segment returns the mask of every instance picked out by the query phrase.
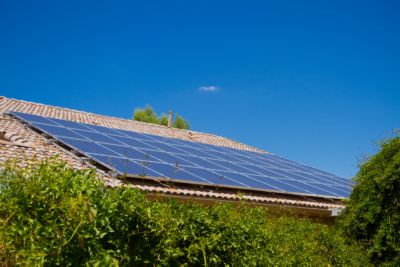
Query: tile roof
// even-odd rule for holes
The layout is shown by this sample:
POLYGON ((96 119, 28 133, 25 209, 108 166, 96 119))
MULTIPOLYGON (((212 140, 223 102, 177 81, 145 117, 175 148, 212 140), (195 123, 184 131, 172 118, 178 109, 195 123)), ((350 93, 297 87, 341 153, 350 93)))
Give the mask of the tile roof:
MULTIPOLYGON (((73 110, 2 97, 0 97, 0 132, 8 132, 17 133, 19 141, 26 145, 17 145, 0 142, 0 163, 16 157, 26 162, 38 159, 45 159, 56 155, 73 167, 78 169, 94 167, 74 154, 51 142, 46 138, 21 123, 16 119, 4 114, 7 111, 15 111, 62 119, 114 128, 122 129, 193 141, 227 147, 263 153, 269 153, 264 151, 220 136, 192 131, 168 128, 164 126, 111 117, 73 110)), ((256 203, 307 208, 331 209, 343 207, 343 203, 337 200, 299 196, 295 196, 273 193, 244 193, 240 195, 236 192, 227 190, 209 190, 209 189, 178 186, 173 187, 160 183, 153 184, 133 181, 128 185, 153 194, 164 194, 174 196, 181 196, 207 198, 218 200, 246 200, 256 203)), ((98 174, 110 186, 119 186, 123 184, 120 180, 112 178, 106 173, 98 169, 98 174)))
POLYGON ((266 151, 243 144, 230 139, 211 134, 198 132, 190 130, 185 130, 173 128, 169 128, 165 126, 142 122, 100 115, 69 109, 34 103, 25 101, 2 97, 0 95, 0 113, 3 113, 7 111, 15 111, 33 114, 43 116, 61 119, 90 124, 98 125, 113 128, 122 129, 174 138, 209 144, 256 152, 263 153, 267 153, 266 151))

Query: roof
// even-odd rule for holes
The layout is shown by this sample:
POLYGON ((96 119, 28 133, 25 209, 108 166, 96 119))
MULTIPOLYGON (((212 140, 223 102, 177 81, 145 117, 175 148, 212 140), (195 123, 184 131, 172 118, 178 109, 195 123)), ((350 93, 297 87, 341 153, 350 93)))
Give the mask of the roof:
MULTIPOLYGON (((69 109, 13 99, 0 96, 0 131, 16 136, 19 142, 13 144, 5 142, 0 142, 0 163, 16 157, 25 161, 48 158, 57 155, 71 166, 78 169, 93 167, 78 156, 56 144, 51 142, 46 138, 23 124, 18 120, 4 113, 14 111, 90 124, 151 134, 232 148, 262 153, 269 153, 260 149, 246 145, 230 139, 211 134, 187 130, 176 129, 147 123, 101 115, 69 109)), ((342 202, 333 199, 301 196, 294 196, 285 194, 261 192, 243 192, 239 193, 231 190, 213 189, 191 186, 177 185, 173 187, 162 183, 151 183, 138 180, 131 180, 129 186, 138 188, 151 194, 173 196, 199 198, 230 201, 243 200, 256 203, 283 206, 317 209, 332 209, 344 207, 342 202)), ((98 174, 110 186, 118 186, 123 185, 121 181, 98 169, 98 174)))
POLYGON ((14 111, 21 112, 48 117, 73 121, 76 122, 91 124, 107 127, 128 130, 142 133, 151 134, 168 137, 209 144, 244 150, 262 153, 267 153, 267 152, 257 148, 246 145, 230 139, 211 134, 198 132, 190 130, 185 130, 173 128, 169 128, 165 126, 125 119, 118 118, 69 109, 35 103, 2 97, 0 95, 0 113, 3 113, 7 111, 14 111))

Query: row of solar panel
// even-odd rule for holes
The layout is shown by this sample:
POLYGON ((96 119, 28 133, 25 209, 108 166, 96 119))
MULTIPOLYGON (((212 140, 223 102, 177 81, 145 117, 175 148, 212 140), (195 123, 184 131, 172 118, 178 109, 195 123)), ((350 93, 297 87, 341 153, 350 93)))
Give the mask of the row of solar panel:
MULTIPOLYGON (((147 144, 138 140, 133 144, 130 144, 133 140, 128 138, 122 141, 139 148, 150 149, 157 149, 154 145, 158 146, 158 150, 163 144, 153 142, 157 139, 170 142, 170 144, 160 149, 179 154, 188 154, 182 148, 188 149, 194 145, 200 148, 196 150, 192 148, 189 154, 193 153, 200 157, 204 156, 210 158, 226 160, 237 163, 238 162, 262 165, 273 168, 302 171, 308 172, 313 175, 316 173, 309 171, 310 167, 303 167, 298 164, 294 165, 290 162, 285 163, 282 159, 278 162, 271 160, 272 158, 277 159, 277 157, 249 152, 213 146, 178 140, 174 140, 158 136, 142 134, 134 132, 107 128, 99 126, 78 123, 50 118, 45 118, 27 114, 18 114, 25 117, 25 119, 35 124, 35 122, 42 123, 41 125, 36 125, 49 132, 61 136, 68 136, 74 138, 82 139, 83 137, 78 134, 82 133, 87 139, 98 142, 113 143, 123 145, 114 138, 117 137, 121 141, 121 138, 132 136, 141 138, 142 141, 147 140, 147 144), (205 147, 214 153, 214 155, 221 155, 216 157, 208 153, 201 153, 201 149, 204 149, 205 147), (77 134, 71 131, 58 127, 63 126, 77 131, 82 130, 77 134), (226 155, 224 152, 232 152, 231 156, 226 155), (174 149, 171 145, 176 145, 179 149, 174 149), (46 126, 51 124, 55 127, 46 126), (247 156, 254 156, 252 159, 247 156), (107 137, 107 132, 111 138, 107 137), (88 134, 87 130, 91 130, 88 134), (216 151, 216 149, 222 151, 216 151)), ((334 182, 335 180, 339 183, 346 183, 350 184, 351 182, 341 178, 329 176, 324 176, 324 174, 319 174, 325 182, 334 182)))
POLYGON ((253 160, 250 158, 238 156, 231 156, 218 152, 211 154, 187 147, 176 148, 176 147, 158 142, 152 141, 143 142, 137 139, 119 136, 110 137, 100 133, 80 130, 70 130, 60 127, 37 123, 33 123, 33 125, 53 135, 55 135, 65 142, 72 145, 79 150, 91 153, 102 154, 114 156, 121 156, 136 160, 143 160, 147 155, 149 161, 158 161, 160 159, 167 163, 174 163, 178 162, 182 165, 195 166, 199 166, 211 169, 228 169, 236 171, 240 173, 260 173, 271 177, 282 178, 289 178, 298 177, 298 180, 312 181, 317 182, 338 185, 333 179, 325 178, 316 176, 312 177, 308 174, 302 172, 290 167, 286 164, 275 163, 275 165, 267 164, 268 160, 261 161, 253 160), (277 167, 281 167, 279 173, 272 171, 277 167), (292 173, 285 171, 282 166, 292 172, 292 173), (259 171, 250 171, 255 169, 259 171), (102 144, 92 143, 97 142, 102 144), (159 151, 166 151, 167 153, 159 151), (309 179, 305 178, 307 175, 309 179))
POLYGON ((108 155, 114 157, 121 157, 128 158, 135 161, 162 162, 160 163, 176 164, 183 166, 201 167, 213 170, 227 170, 245 174, 265 175, 270 177, 288 179, 295 179, 305 181, 336 185, 340 185, 329 181, 326 179, 293 170, 292 172, 250 164, 225 161, 221 159, 209 159, 188 155, 169 153, 171 152, 149 150, 134 146, 131 147, 107 144, 98 144, 91 142, 74 139, 59 137, 62 142, 80 151, 84 151, 87 153, 101 155, 108 155))
POLYGON ((351 189, 351 182, 322 172, 272 155, 255 153, 173 139, 92 125, 83 124, 67 121, 40 117, 28 114, 14 113, 14 115, 30 123, 35 127, 53 136, 62 142, 123 173, 134 174, 141 174, 140 170, 146 170, 148 175, 157 177, 161 176, 181 180, 214 184, 223 184, 229 186, 240 186, 292 192, 326 195, 347 196, 351 189))
POLYGON ((298 164, 275 156, 225 148, 187 141, 170 139, 158 136, 143 134, 134 132, 115 129, 111 129, 99 126, 78 123, 50 118, 45 118, 27 114, 18 114, 23 118, 32 122, 33 124, 40 123, 39 127, 49 132, 62 136, 84 140, 89 140, 101 143, 106 143, 120 145, 130 145, 134 141, 132 146, 151 150, 164 150, 178 154, 188 154, 206 158, 223 159, 234 162, 238 162, 256 164, 261 164, 271 168, 295 170, 313 174, 320 174, 335 179, 339 179, 342 183, 344 179, 330 175, 306 166, 302 166, 298 164), (60 127, 70 128, 71 131, 60 127), (167 143, 165 145, 159 141, 167 143), (137 140, 132 140, 133 137, 137 140))
POLYGON ((91 156, 97 161, 104 162, 109 166, 121 170, 125 173, 135 173, 140 176, 163 177, 174 178, 171 180, 177 180, 205 184, 216 185, 251 188, 257 188, 271 191, 292 192, 330 196, 343 196, 349 193, 347 188, 339 186, 329 186, 317 183, 310 183, 306 184, 300 181, 286 179, 277 179, 265 176, 253 174, 244 174, 230 171, 214 170, 188 166, 180 166, 156 162, 137 161, 124 158, 92 154, 91 156))

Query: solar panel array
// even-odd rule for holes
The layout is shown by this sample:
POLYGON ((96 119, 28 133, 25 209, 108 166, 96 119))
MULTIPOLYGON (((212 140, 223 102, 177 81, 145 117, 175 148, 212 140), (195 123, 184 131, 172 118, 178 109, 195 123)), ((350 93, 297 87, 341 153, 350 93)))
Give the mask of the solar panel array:
POLYGON ((76 150, 95 161, 121 174, 137 177, 147 177, 169 179, 173 181, 225 187, 298 194, 323 196, 337 198, 346 198, 350 194, 353 182, 314 168, 310 167, 270 154, 264 154, 182 140, 118 129, 86 124, 16 112, 10 112, 10 114, 24 121, 36 129, 49 135, 69 147, 76 150))

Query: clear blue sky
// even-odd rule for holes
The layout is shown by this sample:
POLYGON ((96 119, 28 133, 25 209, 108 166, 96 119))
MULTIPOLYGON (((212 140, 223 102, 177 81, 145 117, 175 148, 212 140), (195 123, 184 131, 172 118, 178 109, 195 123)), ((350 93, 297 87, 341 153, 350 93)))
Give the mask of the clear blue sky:
POLYGON ((172 108, 189 120, 194 130, 218 134, 258 147, 279 155, 329 171, 344 177, 351 177, 356 173, 359 160, 376 151, 376 142, 391 135, 393 129, 400 127, 400 1, 132 1, 17 1, 1 0, 0 5, 0 95, 130 119, 134 107, 151 104, 158 113, 172 108), (201 92, 201 87, 210 89, 201 92))

